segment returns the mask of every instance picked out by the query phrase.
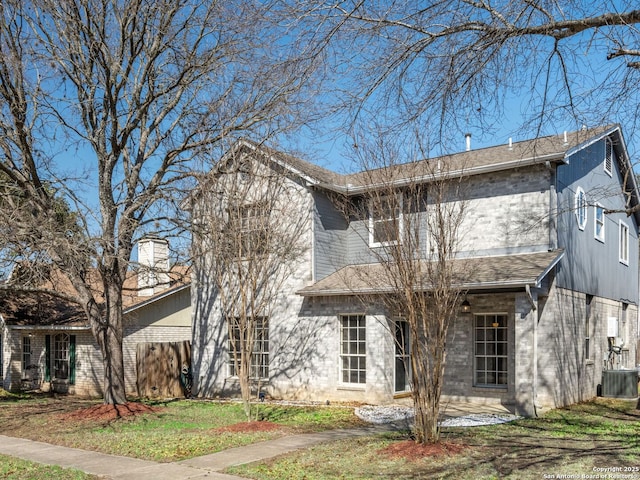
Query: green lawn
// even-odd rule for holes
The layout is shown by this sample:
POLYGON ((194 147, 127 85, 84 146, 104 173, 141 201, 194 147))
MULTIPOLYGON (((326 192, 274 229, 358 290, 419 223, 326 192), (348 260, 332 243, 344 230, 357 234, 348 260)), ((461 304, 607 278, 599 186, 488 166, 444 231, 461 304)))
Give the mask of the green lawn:
POLYGON ((3 425, 2 434, 102 452, 164 462, 175 461, 216 452, 225 449, 291 434, 362 425, 361 421, 353 414, 353 408, 343 407, 294 407, 271 404, 260 404, 257 408, 260 421, 257 425, 238 425, 246 422, 241 404, 190 400, 185 400, 151 404, 158 411, 111 421, 84 420, 69 417, 69 413, 96 405, 96 402, 88 402, 66 397, 61 398, 33 397, 28 399, 22 398, 0 399, 0 421, 3 425), (270 429, 258 428, 269 422, 270 429))
MULTIPOLYGON (((406 431, 332 442, 259 463, 230 469, 229 473, 262 480, 400 479, 536 479, 594 475, 609 467, 623 468, 631 479, 640 479, 640 472, 635 471, 640 465, 640 412, 635 409, 635 402, 599 399, 591 402, 552 411, 540 418, 522 419, 508 424, 468 428, 448 428, 443 431, 442 440, 449 445, 449 453, 436 455, 431 451, 415 451, 406 431), (412 456, 397 456, 401 453, 412 451, 412 456), (394 456, 389 453, 390 447, 397 451, 394 456)), ((259 405, 261 422, 246 426, 240 403, 187 400, 149 404, 159 409, 154 412, 115 420, 77 419, 73 413, 98 404, 69 397, 33 396, 29 397, 0 397, 0 420, 5 434, 98 451, 165 462, 180 460, 266 439, 299 433, 361 425, 350 407, 328 406, 306 407, 285 406, 265 403, 259 405)), ((7 471, 0 471, 0 478, 87 478, 70 473, 29 473, 32 464, 12 462, 7 471)))
POLYGON ((451 428, 443 431, 443 440, 463 448, 460 452, 434 456, 428 453, 412 458, 389 456, 387 448, 407 440, 407 434, 396 433, 325 444, 265 462, 232 468, 228 472, 251 478, 263 480, 399 479, 511 479, 538 480, 546 478, 579 478, 590 475, 609 475, 599 470, 618 466, 626 476, 617 478, 640 479, 640 412, 635 409, 635 402, 600 400, 554 411, 540 418, 519 420, 508 424, 468 428, 451 428))
POLYGON ((98 479, 98 477, 74 470, 70 469, 64 469, 60 467, 43 465, 18 459, 13 457, 2 455, 0 453, 0 478, 10 480, 85 480, 98 479))

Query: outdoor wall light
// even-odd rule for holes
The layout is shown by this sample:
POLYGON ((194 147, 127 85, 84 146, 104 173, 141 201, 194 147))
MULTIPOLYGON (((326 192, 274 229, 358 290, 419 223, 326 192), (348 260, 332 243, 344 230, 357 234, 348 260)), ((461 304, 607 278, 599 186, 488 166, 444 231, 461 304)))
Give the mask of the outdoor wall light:
POLYGON ((465 295, 465 298, 463 302, 461 304, 461 309, 462 313, 470 313, 471 311, 471 306, 465 295))

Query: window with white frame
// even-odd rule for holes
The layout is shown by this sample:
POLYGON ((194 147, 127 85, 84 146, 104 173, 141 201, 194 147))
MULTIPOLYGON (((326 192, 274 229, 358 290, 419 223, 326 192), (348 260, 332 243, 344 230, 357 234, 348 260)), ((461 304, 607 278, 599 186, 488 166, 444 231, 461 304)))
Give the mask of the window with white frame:
POLYGON ((584 352, 585 360, 588 361, 594 360, 592 359, 591 342, 591 332, 592 328, 591 323, 591 314, 593 298, 593 295, 588 294, 586 295, 585 312, 585 335, 584 352))
POLYGON ((613 146, 612 142, 610 138, 605 138, 605 152, 604 167, 604 171, 610 176, 612 176, 613 168, 613 146))
POLYGON ((621 350, 621 364, 623 368, 628 368, 630 364, 629 351, 628 342, 624 345, 625 339, 629 338, 629 333, 627 320, 628 310, 629 304, 625 302, 621 302, 621 332, 619 332, 619 336, 623 339, 623 346, 621 350))
POLYGON ((629 262, 629 226, 621 220, 619 222, 619 261, 627 266, 629 262))
MULTIPOLYGON (((253 346, 251 356, 250 377, 256 379, 268 379, 269 375, 269 326, 267 317, 259 317, 249 320, 248 324, 253 324, 254 331, 253 346)), ((248 330, 241 328, 240 318, 234 316, 229 323, 229 376, 237 376, 239 372, 243 353, 243 348, 248 336, 247 334, 248 330)))
POLYGON ((70 341, 69 335, 65 333, 61 333, 54 336, 53 353, 53 379, 65 380, 69 379, 70 367, 69 345, 70 341))
POLYGON ((400 240, 402 232, 402 194, 380 194, 369 200, 369 242, 371 246, 381 246, 397 244, 400 240))
POLYGON ((508 353, 507 314, 479 314, 474 317, 474 361, 475 365, 474 380, 474 385, 484 387, 506 387, 508 382, 508 353))
POLYGON ((580 230, 584 230, 587 222, 587 204, 586 195, 584 191, 581 187, 578 187, 575 193, 574 206, 577 223, 580 230))
POLYGON ((268 227, 267 225, 268 213, 266 205, 260 203, 242 205, 238 208, 240 232, 238 232, 239 236, 239 253, 241 258, 246 258, 255 255, 263 255, 267 253, 268 249, 267 241, 268 227))
POLYGON ((395 371, 394 392, 398 393, 402 392, 406 392, 410 390, 411 382, 410 341, 410 332, 408 322, 404 319, 397 319, 394 321, 395 339, 395 371))
POLYGON ((594 204, 594 237, 601 242, 605 242, 605 211, 603 206, 599 204, 594 204))
POLYGON ((341 383, 362 384, 366 384, 366 317, 363 315, 342 315, 340 318, 340 340, 341 383))
POLYGON ((28 335, 22 336, 22 374, 23 378, 27 377, 28 368, 32 363, 32 356, 31 339, 28 335))

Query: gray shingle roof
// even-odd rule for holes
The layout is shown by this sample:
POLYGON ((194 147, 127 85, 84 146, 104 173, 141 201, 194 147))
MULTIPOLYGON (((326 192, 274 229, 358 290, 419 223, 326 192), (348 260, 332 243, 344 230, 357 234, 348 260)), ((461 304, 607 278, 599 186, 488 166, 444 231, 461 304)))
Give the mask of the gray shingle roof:
MULTIPOLYGON (((536 286, 558 262, 563 254, 563 249, 554 251, 511 255, 456 259, 451 262, 458 281, 454 281, 453 288, 465 290, 521 288, 528 286, 536 286)), ((394 292, 387 269, 382 264, 367 264, 365 265, 349 265, 310 286, 304 288, 296 293, 305 296, 348 295, 394 292)), ((428 290, 430 282, 425 278, 420 289, 428 290)))
POLYGON ((243 145, 262 153, 291 171, 323 187, 349 193, 359 193, 363 190, 381 182, 387 185, 389 181, 401 183, 405 181, 414 181, 422 176, 430 176, 437 172, 452 175, 479 173, 483 171, 517 167, 533 163, 543 163, 547 161, 562 162, 567 153, 592 139, 620 128, 616 125, 586 129, 517 142, 441 156, 413 162, 393 165, 345 175, 334 172, 298 158, 248 140, 240 141, 243 145))

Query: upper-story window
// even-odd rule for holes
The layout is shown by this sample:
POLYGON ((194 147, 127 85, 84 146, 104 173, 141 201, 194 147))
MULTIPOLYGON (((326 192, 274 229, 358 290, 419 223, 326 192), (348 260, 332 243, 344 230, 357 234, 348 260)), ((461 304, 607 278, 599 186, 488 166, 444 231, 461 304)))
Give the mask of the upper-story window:
POLYGON ((399 194, 382 194, 370 199, 369 206, 369 242, 371 246, 380 246, 391 245, 399 243, 402 231, 402 196, 399 194))
POLYGON ((629 228, 627 224, 620 220, 619 223, 619 261, 627 266, 629 263, 629 228))
POLYGON ((605 218, 604 207, 599 204, 594 204, 594 237, 598 240, 604 243, 605 239, 605 218))
POLYGON ((605 152, 604 167, 604 171, 610 176, 612 176, 613 168, 613 146, 612 142, 610 138, 605 138, 605 152))
POLYGON ((267 239, 267 232, 268 228, 267 224, 268 214, 266 206, 260 203, 248 204, 240 206, 238 210, 239 218, 239 251, 240 257, 245 258, 256 255, 264 255, 268 250, 267 239))
POLYGON ((575 194, 575 206, 574 204, 575 213, 579 229, 584 231, 587 221, 587 204, 586 195, 584 191, 581 187, 578 187, 575 194))

